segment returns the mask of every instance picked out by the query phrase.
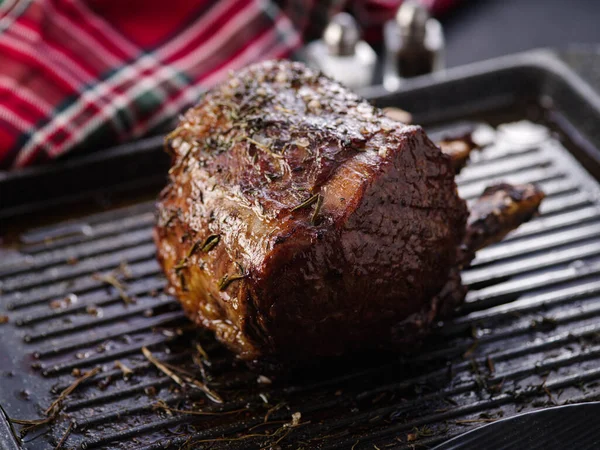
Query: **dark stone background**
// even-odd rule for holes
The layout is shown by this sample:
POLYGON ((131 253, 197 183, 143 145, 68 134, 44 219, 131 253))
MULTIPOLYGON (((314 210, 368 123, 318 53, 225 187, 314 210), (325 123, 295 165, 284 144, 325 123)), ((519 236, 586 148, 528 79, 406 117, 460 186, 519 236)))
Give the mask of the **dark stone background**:
POLYGON ((594 44, 600 49, 600 0, 464 0, 461 4, 441 18, 446 36, 446 64, 450 67, 540 47, 550 47, 558 49, 572 49, 575 44, 594 44))

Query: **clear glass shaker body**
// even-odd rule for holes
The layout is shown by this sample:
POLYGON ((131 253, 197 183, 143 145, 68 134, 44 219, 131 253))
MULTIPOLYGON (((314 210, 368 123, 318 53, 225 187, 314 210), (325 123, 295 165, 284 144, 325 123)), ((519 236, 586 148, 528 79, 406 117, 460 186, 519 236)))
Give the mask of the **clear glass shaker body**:
POLYGON ((330 54, 326 45, 322 40, 318 40, 309 44, 306 49, 306 58, 308 65, 316 69, 320 70, 325 74, 340 82, 351 89, 356 89, 367 86, 371 84, 377 59, 377 55, 370 45, 363 41, 359 41, 356 45, 354 54, 348 56, 332 55, 330 54))
POLYGON ((383 72, 383 82, 386 90, 393 91, 399 88, 404 79, 435 72, 443 70, 445 66, 444 55, 444 49, 445 43, 441 24, 435 19, 431 18, 426 21, 424 36, 420 37, 411 36, 404 32, 395 20, 388 21, 384 26, 384 34, 385 52, 383 72))

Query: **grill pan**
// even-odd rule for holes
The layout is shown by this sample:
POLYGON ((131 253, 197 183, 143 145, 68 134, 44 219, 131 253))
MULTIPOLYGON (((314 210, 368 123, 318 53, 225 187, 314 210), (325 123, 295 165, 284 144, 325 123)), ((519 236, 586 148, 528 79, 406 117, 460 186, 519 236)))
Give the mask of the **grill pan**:
POLYGON ((45 168, 0 176, 0 214, 4 239, 0 253, 0 315, 9 319, 0 329, 0 449, 95 448, 152 449, 175 448, 429 448, 488 423, 539 408, 600 400, 600 106, 599 96, 551 53, 543 50, 452 70, 444 80, 421 78, 392 96, 374 88, 366 94, 379 106, 399 106, 412 112, 416 122, 424 124, 434 139, 468 126, 491 142, 457 178, 461 195, 472 200, 492 181, 538 182, 548 194, 540 216, 507 237, 503 242, 480 251, 472 267, 463 273, 470 292, 457 317, 438 329, 422 349, 412 357, 393 355, 353 358, 295 373, 290 380, 271 383, 239 364, 206 333, 191 328, 175 300, 162 291, 165 282, 154 259, 151 229, 154 221, 152 199, 164 182, 167 165, 158 137, 45 168), (224 400, 223 404, 212 403, 200 389, 182 387, 158 369, 141 353, 144 346, 159 362, 184 370, 194 379, 205 380, 224 400), (98 367, 100 372, 82 381, 64 400, 50 425, 33 428, 20 444, 16 437, 21 427, 10 420, 43 418, 45 409, 84 374, 98 367), (198 342, 208 355, 204 375, 193 360, 198 342))

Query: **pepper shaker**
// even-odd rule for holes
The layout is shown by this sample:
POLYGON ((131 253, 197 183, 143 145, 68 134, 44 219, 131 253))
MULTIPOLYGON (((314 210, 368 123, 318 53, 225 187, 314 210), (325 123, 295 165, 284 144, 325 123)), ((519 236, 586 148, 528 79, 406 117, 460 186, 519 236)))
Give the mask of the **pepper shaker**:
POLYGON ((384 87, 391 91, 398 89, 403 79, 431 73, 443 69, 444 65, 444 38, 441 23, 430 16, 426 8, 419 3, 410 0, 404 2, 399 8, 395 17, 384 25, 384 38, 386 55, 384 66, 384 87))
POLYGON ((325 29, 322 38, 309 44, 306 49, 306 60, 307 64, 340 82, 346 86, 355 89, 371 85, 377 57, 375 52, 366 41, 361 40, 359 28, 353 17, 347 13, 338 13, 332 19, 325 29))

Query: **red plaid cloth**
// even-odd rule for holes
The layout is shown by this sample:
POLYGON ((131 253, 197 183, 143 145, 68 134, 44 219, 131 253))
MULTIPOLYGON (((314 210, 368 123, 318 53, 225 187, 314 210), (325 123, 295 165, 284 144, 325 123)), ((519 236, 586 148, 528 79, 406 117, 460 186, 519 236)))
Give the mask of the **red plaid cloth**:
MULTIPOLYGON (((257 60, 289 57, 307 38, 318 36, 333 12, 350 7, 365 27, 378 26, 393 14, 401 0, 373 0, 352 2, 341 0, 224 0, 218 1, 196 0, 0 0, 0 169, 18 168, 56 158, 68 152, 90 151, 157 132, 172 124, 179 113, 195 102, 202 91, 218 82, 232 69, 237 69, 257 60)), ((422 0, 436 11, 450 4, 454 0, 422 0)))

